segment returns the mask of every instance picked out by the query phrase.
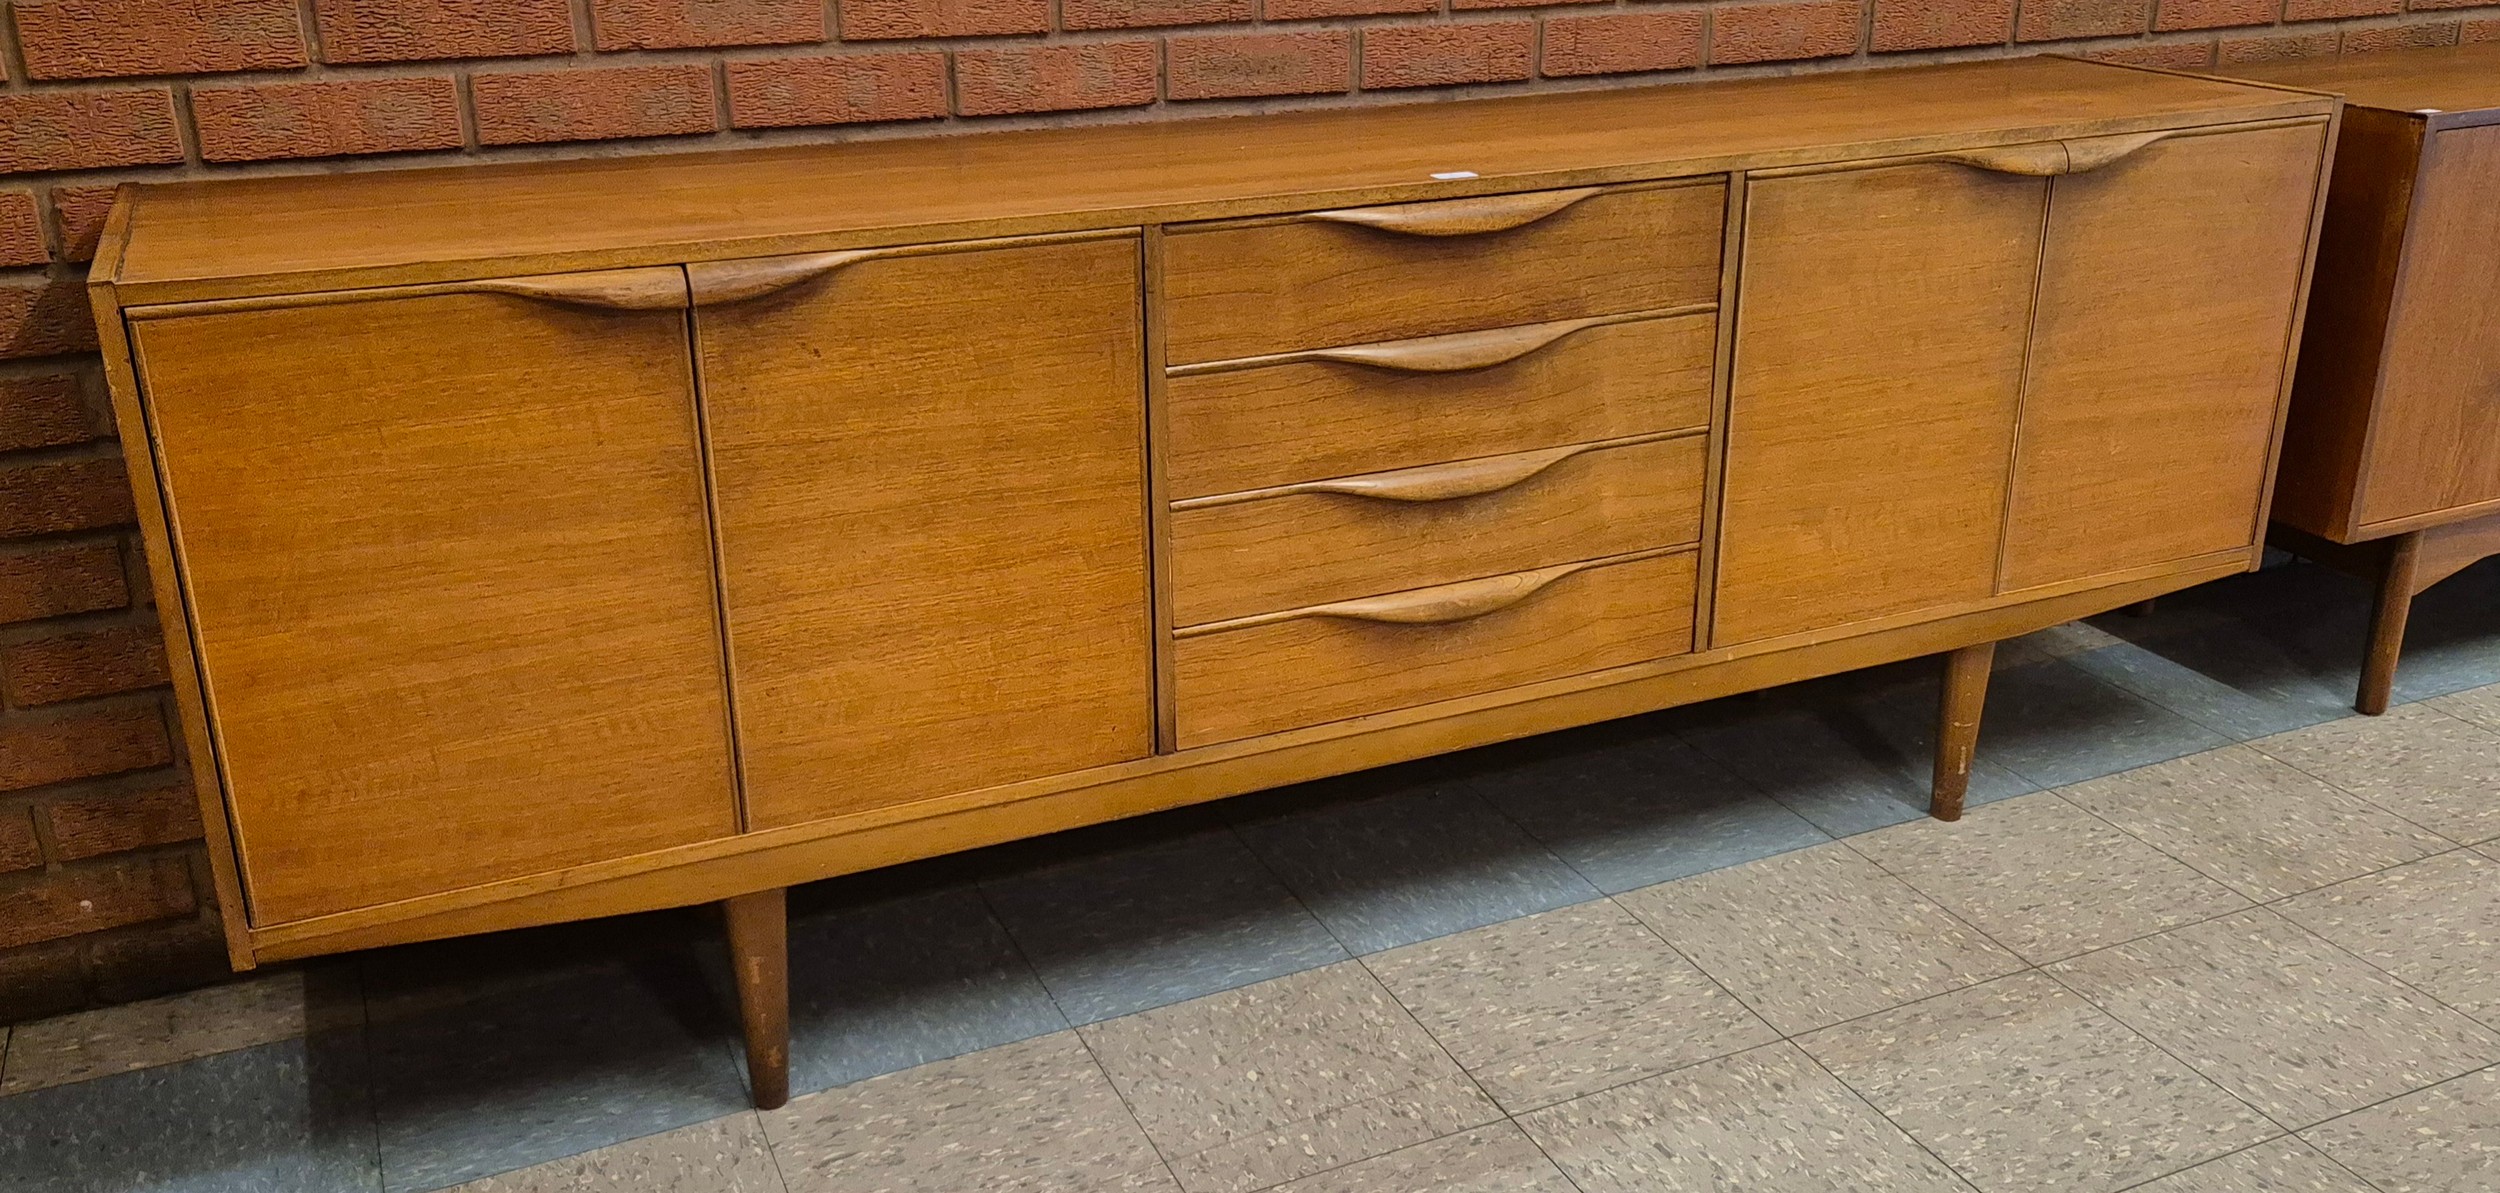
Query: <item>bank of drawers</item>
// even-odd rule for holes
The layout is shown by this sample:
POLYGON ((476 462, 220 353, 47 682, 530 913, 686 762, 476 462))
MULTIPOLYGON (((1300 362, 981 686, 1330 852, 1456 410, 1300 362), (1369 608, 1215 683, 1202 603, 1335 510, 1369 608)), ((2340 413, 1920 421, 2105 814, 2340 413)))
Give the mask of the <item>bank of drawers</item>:
POLYGON ((1187 748, 1421 704, 1689 651, 1717 330, 1725 188, 1716 178, 1694 183, 1534 193, 1172 229, 1163 250, 1173 671, 1178 745, 1187 748))

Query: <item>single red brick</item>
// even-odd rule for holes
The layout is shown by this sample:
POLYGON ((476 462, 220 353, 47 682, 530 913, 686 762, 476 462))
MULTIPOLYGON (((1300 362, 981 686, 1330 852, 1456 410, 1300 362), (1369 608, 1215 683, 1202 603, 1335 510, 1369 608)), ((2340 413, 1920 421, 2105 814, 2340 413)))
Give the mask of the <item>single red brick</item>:
POLYGON ((1367 15, 1436 12, 1440 7, 1439 0, 1264 0, 1264 19, 1272 21, 1367 15))
POLYGON ((946 115, 945 54, 933 51, 904 53, 861 53, 727 62, 726 67, 731 123, 740 128, 803 126, 929 118, 946 115))
POLYGON ((1175 100, 1344 92, 1352 86, 1352 33, 1341 28, 1295 32, 1219 34, 1172 37, 1167 43, 1168 91, 1175 100))
POLYGON ((90 261, 95 256, 102 229, 114 201, 117 187, 109 185, 94 186, 68 186, 51 188, 50 199, 62 244, 63 259, 72 262, 90 261))
POLYGON ((1061 0, 1062 28, 1081 30, 1209 24, 1248 21, 1256 15, 1253 0, 1061 0))
POLYGON ((2246 64, 2319 57, 2331 57, 2338 53, 2341 34, 2328 30, 2313 33, 2224 39, 2219 46, 2219 61, 2224 64, 2246 64))
POLYGON ((1159 67, 1156 43, 1146 41, 1043 45, 960 51, 955 55, 958 110, 966 116, 997 115, 1140 105, 1156 100, 1159 67))
POLYGON ((1528 7, 1547 7, 1571 4, 1604 3, 1608 0, 1452 0, 1452 8, 1458 10, 1473 10, 1528 7))
POLYGON ((2215 57, 2215 44, 2210 41, 2192 41, 2150 42, 2092 51, 2084 55, 2088 60, 2184 70, 2202 69, 2211 66, 2215 57))
POLYGON ((455 83, 449 76, 272 84, 194 89, 191 100, 202 156, 210 161, 242 161, 278 158, 307 158, 459 148, 462 142, 455 83))
POLYGON ((179 857, 154 857, 76 866, 0 881, 0 948, 10 948, 187 915, 197 907, 188 864, 179 857))
POLYGON ((301 67, 307 63, 295 0, 20 0, 14 7, 20 43, 30 79, 57 79, 200 73, 301 67))
POLYGON ((29 707, 153 687, 168 682, 164 644, 160 631, 153 624, 133 624, 94 630, 67 632, 15 643, 0 650, 0 697, 13 707, 29 707))
POLYGON ((47 90, 0 93, 0 173, 73 170, 179 162, 183 159, 170 90, 161 87, 112 90, 47 90))
POLYGON ((2186 30, 2274 24, 2279 17, 2283 0, 2159 0, 2154 28, 2159 31, 2186 30))
POLYGON ((16 719, 0 725, 0 790, 15 790, 167 765, 173 757, 159 708, 151 702, 43 719, 16 719))
POLYGON ((1752 3, 1723 6, 1716 11, 1711 60, 1714 64, 1736 64, 1848 56, 1859 48, 1863 10, 1860 0, 1817 0, 1805 3, 1752 3))
POLYGON ((2469 8, 2479 8, 2491 5, 2495 0, 2409 0, 2407 7, 2408 11, 2439 11, 2469 8))
POLYGON ((83 278, 64 275, 0 282, 0 359, 46 356, 95 351, 98 345, 92 311, 84 291, 83 278))
POLYGON ((1880 53, 2009 43, 2014 31, 2014 0, 1875 0, 1872 49, 1880 53))
POLYGON ((2149 31, 2152 0, 2031 0, 2023 5, 2017 40, 2025 42, 2104 36, 2134 35, 2149 31))
POLYGON ((684 64, 501 74, 477 74, 470 79, 479 137, 486 144, 515 144, 696 134, 713 131, 717 126, 711 71, 707 64, 684 64))
POLYGON ((24 621, 76 613, 125 607, 130 601, 118 549, 108 542, 14 550, 0 555, 0 623, 24 621))
POLYGON ((57 860, 70 861, 198 839, 203 835, 198 803, 190 787, 180 783, 138 791, 57 797, 49 801, 46 810, 57 860))
MULTIPOLYGON (((91 967, 97 999, 108 1002, 132 1001, 197 988, 232 976, 221 927, 210 917, 196 916, 139 926, 103 935, 90 941, 91 967)), ((213 901, 214 895, 195 879, 195 893, 202 901, 213 901)))
POLYGON ((825 39, 823 0, 591 0, 595 46, 601 50, 647 49, 801 43, 825 39))
POLYGON ((0 266, 33 266, 47 263, 50 255, 44 239, 33 192, 20 190, 0 191, 0 266))
POLYGON ((74 373, 0 378, 0 451, 62 446, 86 442, 100 437, 96 416, 86 401, 82 380, 74 373))
POLYGON ((85 950, 81 941, 61 941, 23 949, 0 952, 0 1022, 20 1022, 75 1009, 86 1004, 87 996, 82 957, 85 950))
POLYGON ((576 48, 568 0, 315 0, 324 61, 335 63, 432 60, 570 53, 576 48))
POLYGON ((1420 87, 1522 80, 1531 76, 1536 25, 1530 20, 1516 19, 1423 25, 1381 26, 1364 29, 1361 48, 1361 84, 1366 88, 1420 87))
POLYGON ((2344 30, 2342 51, 2346 56, 2401 49, 2443 47, 2458 44, 2462 28, 2457 21, 2344 30))
POLYGON ((2475 44, 2500 42, 2500 17, 2462 22, 2459 39, 2464 43, 2475 44))
POLYGON ((1675 70, 1697 67, 1702 63, 1705 17, 1699 8, 1552 16, 1544 21, 1541 72, 1549 77, 1675 70))
POLYGON ((9 465, 0 463, 0 538, 89 529, 128 524, 134 519, 133 501, 122 459, 114 456, 9 465))
POLYGON ((1050 0, 840 0, 838 8, 841 36, 845 40, 1004 35, 1047 32, 1051 26, 1050 0))
POLYGON ((31 868, 42 864, 42 854, 30 809, 21 807, 0 809, 0 873, 31 868))

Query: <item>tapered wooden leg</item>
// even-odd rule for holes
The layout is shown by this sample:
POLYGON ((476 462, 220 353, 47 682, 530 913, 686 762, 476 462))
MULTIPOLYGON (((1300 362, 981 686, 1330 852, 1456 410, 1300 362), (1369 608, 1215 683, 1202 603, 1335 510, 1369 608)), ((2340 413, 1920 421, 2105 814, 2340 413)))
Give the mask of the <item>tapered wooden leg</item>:
POLYGON ((1992 642, 1962 648, 1947 655, 1937 734, 1930 814, 1938 820, 1955 821, 1962 815, 1995 646, 1992 642))
POLYGON ((2149 598, 2125 607, 2125 612, 2134 617, 2150 617, 2156 612, 2158 605, 2158 598, 2149 598))
POLYGON ((2372 626, 2355 706, 2364 715, 2382 715, 2388 706, 2412 598, 2416 592, 2423 533, 2417 531, 2390 538, 2374 604, 2372 626))
POLYGON ((722 903, 741 1011, 753 1102, 758 1109, 776 1109, 788 1101, 789 1032, 786 903, 784 890, 776 889, 727 899, 722 903))

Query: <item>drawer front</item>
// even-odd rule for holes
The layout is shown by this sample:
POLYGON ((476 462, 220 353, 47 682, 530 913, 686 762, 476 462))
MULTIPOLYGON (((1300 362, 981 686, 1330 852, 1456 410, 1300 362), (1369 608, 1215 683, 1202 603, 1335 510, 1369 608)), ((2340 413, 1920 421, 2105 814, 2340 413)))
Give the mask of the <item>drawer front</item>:
POLYGON ((1695 578, 1695 554, 1678 551, 1531 572, 1341 604, 1235 628, 1182 637, 1174 644, 1178 745, 1187 748, 1324 723, 1681 654, 1691 647, 1695 578))
MULTIPOLYGON (((1415 368, 1449 361, 1450 341, 1409 341, 1406 355, 1381 354, 1404 367, 1320 359, 1171 377, 1168 384, 1168 487, 1177 500, 1513 452, 1700 427, 1709 421, 1717 318, 1705 314, 1588 326, 1559 325, 1552 340, 1522 327, 1510 346, 1530 349, 1502 363, 1447 373, 1415 368)), ((1460 351, 1481 346, 1465 337, 1451 337, 1460 351)))
POLYGON ((1550 192, 1317 213, 1279 221, 1173 230, 1164 243, 1168 363, 1186 364, 1520 324, 1713 303, 1719 293, 1725 198, 1724 182, 1598 191, 1550 192))
POLYGON ((1174 623, 1186 626, 1691 542, 1699 539, 1706 437, 1689 435, 1611 445, 1582 445, 1319 482, 1255 499, 1176 509, 1171 522, 1174 623))

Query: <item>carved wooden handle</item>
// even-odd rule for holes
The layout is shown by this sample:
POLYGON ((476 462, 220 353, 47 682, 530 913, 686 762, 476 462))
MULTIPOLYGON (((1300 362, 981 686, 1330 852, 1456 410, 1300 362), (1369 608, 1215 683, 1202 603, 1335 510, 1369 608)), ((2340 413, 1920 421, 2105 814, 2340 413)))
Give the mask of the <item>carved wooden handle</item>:
POLYGON ((478 280, 455 284, 455 288, 475 292, 496 293, 569 305, 622 310, 684 309, 689 303, 685 276, 673 266, 478 280))
POLYGON ((1356 225, 1399 234, 1436 237, 1461 236, 1503 231, 1522 227, 1550 217, 1603 192, 1601 187, 1535 192, 1364 208, 1350 208, 1307 213, 1305 219, 1356 225))
POLYGON ((1479 618, 1518 605, 1557 581, 1595 565, 1586 561, 1520 573, 1316 606, 1297 612, 1302 616, 1407 625, 1449 624, 1479 618))
POLYGON ((693 301, 696 306, 717 306, 767 296, 820 277, 858 261, 891 252, 882 248, 691 263, 686 267, 693 301))
POLYGON ((1174 366, 1167 373, 1176 377, 1273 365, 1313 362, 1348 364, 1409 373, 1449 373, 1484 369, 1518 360, 1587 328, 1661 315, 1653 311, 1626 315, 1613 315, 1409 339, 1174 366))
POLYGON ((1937 155, 1939 159, 1988 171, 2034 177, 2056 177, 2089 172, 2113 164, 2138 151, 2173 135, 2176 130, 2163 130, 2150 133, 2107 136, 1949 152, 1937 155))
POLYGON ((1180 511, 1297 495, 1323 494, 1412 503, 1444 501, 1487 494, 1517 486, 1576 456, 1621 443, 1578 445, 1280 486, 1244 493, 1174 501, 1173 510, 1180 511))

